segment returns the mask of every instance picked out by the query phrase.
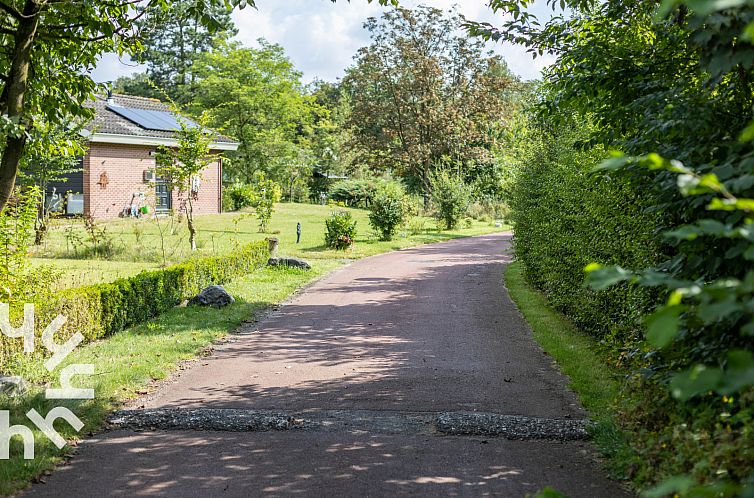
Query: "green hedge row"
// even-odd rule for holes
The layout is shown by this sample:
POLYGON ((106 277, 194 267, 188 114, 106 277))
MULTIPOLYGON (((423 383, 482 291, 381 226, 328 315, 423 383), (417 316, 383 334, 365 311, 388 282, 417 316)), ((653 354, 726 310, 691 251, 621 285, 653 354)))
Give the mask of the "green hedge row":
POLYGON ((571 145, 584 133, 562 128, 553 135, 533 137, 521 162, 511 189, 510 204, 515 230, 514 244, 517 258, 523 262, 527 279, 545 294, 551 304, 571 318, 579 327, 608 342, 617 350, 631 348, 642 336, 642 316, 657 304, 657 293, 644 288, 620 285, 598 293, 584 286, 585 266, 591 263, 615 264, 628 268, 646 268, 656 264, 661 255, 657 240, 658 215, 647 210, 648 201, 627 181, 594 173, 593 169, 606 156, 603 150, 578 150, 571 145))
MULTIPOLYGON (((50 302, 36 304, 36 326, 38 335, 49 321, 60 313, 68 319, 63 331, 56 334, 56 342, 61 343, 76 332, 80 332, 88 341, 96 340, 143 322, 164 312, 195 295, 208 285, 225 283, 236 277, 247 274, 264 264, 269 256, 267 242, 255 242, 230 255, 215 257, 196 258, 161 270, 146 271, 132 277, 120 279, 110 283, 100 284, 65 290, 50 302)), ((22 341, 1 336, 0 341, 0 359, 22 351, 22 341)))

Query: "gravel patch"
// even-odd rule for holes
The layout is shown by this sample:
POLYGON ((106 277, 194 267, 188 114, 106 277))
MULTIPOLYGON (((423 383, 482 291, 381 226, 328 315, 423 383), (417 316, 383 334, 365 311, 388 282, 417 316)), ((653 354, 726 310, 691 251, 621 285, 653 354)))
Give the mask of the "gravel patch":
POLYGON ((227 409, 146 409, 144 410, 126 410, 114 412, 107 420, 109 424, 121 428, 142 429, 227 431, 236 432, 259 432, 275 430, 279 431, 294 429, 302 425, 304 421, 297 421, 289 415, 281 412, 227 409))
POLYGON ((588 439, 589 435, 588 430, 590 423, 586 420, 547 419, 476 412, 447 412, 437 416, 435 423, 437 432, 448 435, 501 437, 514 440, 552 440, 567 441, 588 439))
POLYGON ((336 432, 390 434, 473 436, 498 437, 515 440, 550 440, 567 441, 588 439, 589 422, 585 420, 569 420, 536 418, 479 412, 448 412, 444 413, 352 410, 320 410, 298 413, 289 413, 276 411, 236 409, 147 409, 115 411, 107 420, 112 427, 140 430, 187 430, 210 431, 251 432, 301 430, 317 432, 336 432))

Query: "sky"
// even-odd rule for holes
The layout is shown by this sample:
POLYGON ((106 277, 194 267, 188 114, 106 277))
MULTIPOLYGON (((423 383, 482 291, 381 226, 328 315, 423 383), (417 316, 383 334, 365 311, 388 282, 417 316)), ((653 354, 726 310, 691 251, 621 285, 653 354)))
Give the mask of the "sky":
MULTIPOLYGON (((344 76, 344 70, 352 64, 353 57, 359 48, 369 44, 369 37, 363 25, 367 18, 379 16, 387 7, 368 3, 364 0, 339 1, 334 4, 329 0, 257 0, 257 9, 247 8, 234 12, 233 17, 239 31, 236 39, 246 45, 254 46, 259 38, 282 45, 297 68, 303 72, 305 83, 317 79, 333 81, 344 76)), ((552 58, 546 56, 533 59, 522 47, 490 42, 489 48, 502 55, 513 72, 524 79, 537 79, 542 69, 552 62, 552 58)), ((455 4, 459 6, 461 13, 471 20, 499 23, 502 18, 492 13, 484 0, 400 0, 401 6, 411 8, 421 4, 446 9, 455 4)), ((101 82, 114 80, 121 76, 144 71, 144 67, 132 63, 128 60, 121 60, 114 54, 106 54, 93 72, 94 79, 101 82)), ((538 0, 532 9, 541 19, 550 14, 544 0, 538 0)))

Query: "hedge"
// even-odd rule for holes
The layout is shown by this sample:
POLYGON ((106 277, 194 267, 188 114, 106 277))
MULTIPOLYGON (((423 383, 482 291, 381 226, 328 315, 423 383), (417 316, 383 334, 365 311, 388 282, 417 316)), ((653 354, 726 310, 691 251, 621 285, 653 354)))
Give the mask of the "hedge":
POLYGON ((658 214, 646 209, 651 201, 627 181, 594 173, 593 169, 606 155, 600 149, 580 150, 571 146, 583 132, 560 129, 552 136, 534 137, 528 145, 527 153, 523 157, 511 189, 510 204, 515 236, 514 241, 516 256, 523 263, 527 280, 544 293, 552 305, 572 319, 580 328, 609 343, 619 352, 636 344, 643 336, 643 316, 659 302, 657 293, 647 289, 625 285, 598 292, 584 286, 585 266, 591 263, 613 264, 628 268, 645 268, 653 265, 663 256, 657 241, 658 214))
MULTIPOLYGON (((230 255, 215 257, 196 258, 161 270, 145 271, 132 277, 120 279, 110 283, 100 284, 65 290, 49 303, 36 303, 36 329, 39 337, 46 324, 59 314, 67 318, 64 329, 56 334, 56 341, 60 343, 79 331, 87 341, 94 341, 150 319, 168 310, 196 294, 209 285, 226 283, 235 277, 247 274, 264 264, 269 256, 267 242, 255 242, 230 255)), ((23 347, 21 339, 10 339, 0 334, 0 359, 4 360, 12 354, 21 352, 23 347)))

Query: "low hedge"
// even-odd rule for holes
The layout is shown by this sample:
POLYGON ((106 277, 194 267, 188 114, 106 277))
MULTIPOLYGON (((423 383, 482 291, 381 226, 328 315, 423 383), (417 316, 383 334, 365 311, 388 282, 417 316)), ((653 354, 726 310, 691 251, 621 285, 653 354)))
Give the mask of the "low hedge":
MULTIPOLYGON (((235 277, 247 274, 264 264, 269 256, 267 242, 255 242, 228 256, 197 258, 160 270, 146 271, 132 277, 119 279, 111 283, 100 284, 65 290, 48 303, 36 303, 36 329, 39 337, 46 325, 59 313, 68 319, 63 330, 56 334, 56 342, 61 343, 76 332, 80 332, 88 342, 99 339, 157 316, 196 294, 209 285, 226 283, 235 277)), ((21 351, 23 346, 21 339, 10 339, 0 335, 0 360, 21 351)))

